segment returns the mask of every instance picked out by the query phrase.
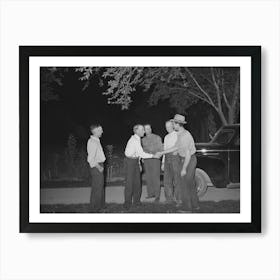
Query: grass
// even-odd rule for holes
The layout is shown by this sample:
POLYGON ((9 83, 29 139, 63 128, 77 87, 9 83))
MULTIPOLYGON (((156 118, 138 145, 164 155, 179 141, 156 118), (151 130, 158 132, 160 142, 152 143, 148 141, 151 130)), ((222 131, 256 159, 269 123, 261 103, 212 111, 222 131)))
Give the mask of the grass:
MULTIPOLYGON (((161 203, 144 203, 140 206, 133 206, 130 210, 125 210, 121 204, 111 203, 107 204, 105 209, 100 212, 103 213, 178 213, 181 209, 176 207, 175 205, 168 205, 161 203)), ((200 202, 200 210, 196 211, 196 213, 240 213, 240 201, 226 200, 218 202, 208 201, 204 201, 200 202)), ((89 204, 72 204, 68 205, 60 204, 54 205, 41 205, 41 213, 89 213, 89 204)))

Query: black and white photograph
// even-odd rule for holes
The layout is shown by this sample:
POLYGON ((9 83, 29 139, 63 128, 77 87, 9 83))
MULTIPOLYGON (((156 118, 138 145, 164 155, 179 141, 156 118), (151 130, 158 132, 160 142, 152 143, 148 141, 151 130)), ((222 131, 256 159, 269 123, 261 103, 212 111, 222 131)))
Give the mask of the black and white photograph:
MULTIPOLYGON (((257 200, 252 201, 253 194, 250 174, 252 142, 259 138, 251 138, 251 102, 258 101, 258 80, 251 82, 253 75, 259 76, 258 66, 251 63, 251 56, 257 61, 260 54, 260 47, 196 47, 98 47, 21 47, 22 60, 26 51, 30 52, 29 63, 29 129, 39 128, 35 136, 29 138, 31 174, 29 192, 29 222, 84 223, 132 223, 154 223, 205 224, 212 223, 213 230, 219 230, 213 224, 223 222, 248 224, 253 223, 252 216, 258 207, 257 200), (79 56, 67 56, 73 49, 79 56), (40 51, 48 55, 37 56, 40 51), (39 149, 39 155, 33 152, 39 149), (32 56, 32 50, 37 54, 32 56), (199 52, 204 56, 197 56, 199 52)), ((260 114, 256 106, 252 113, 258 118, 260 114)), ((254 156, 258 157, 257 141, 254 148, 254 156)), ((230 231, 240 230, 238 226, 230 231)), ((258 189, 255 185, 255 196, 258 189)))
POLYGON ((40 164, 41 168, 40 189, 41 213, 68 213, 72 212, 115 213, 175 213, 240 213, 240 68, 236 67, 70 67, 41 67, 40 72, 40 91, 41 151, 40 164))

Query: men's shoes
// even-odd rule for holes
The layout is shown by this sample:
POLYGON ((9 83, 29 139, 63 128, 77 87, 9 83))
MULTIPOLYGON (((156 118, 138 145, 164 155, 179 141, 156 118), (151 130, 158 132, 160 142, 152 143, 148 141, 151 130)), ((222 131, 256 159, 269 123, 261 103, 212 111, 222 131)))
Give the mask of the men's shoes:
POLYGON ((179 210, 176 212, 181 213, 192 213, 192 210, 179 210))
POLYGON ((133 204, 135 207, 139 207, 143 205, 142 204, 141 202, 137 202, 133 204))
POLYGON ((173 205, 175 202, 171 200, 167 201, 165 201, 164 204, 167 205, 173 205))
POLYGON ((124 204, 123 207, 125 210, 129 210, 131 207, 131 205, 129 204, 124 204))
POLYGON ((178 208, 182 206, 182 202, 177 202, 176 204, 176 208, 178 208))
POLYGON ((193 212, 199 212, 200 208, 199 206, 194 208, 193 207, 193 212))
POLYGON ((159 203, 160 199, 158 197, 154 199, 154 203, 159 203))

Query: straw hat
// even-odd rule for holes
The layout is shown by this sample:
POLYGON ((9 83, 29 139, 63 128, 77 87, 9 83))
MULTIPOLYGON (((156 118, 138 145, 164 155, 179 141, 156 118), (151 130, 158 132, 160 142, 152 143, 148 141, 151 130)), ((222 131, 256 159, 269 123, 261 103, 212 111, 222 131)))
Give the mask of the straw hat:
POLYGON ((185 116, 178 114, 176 114, 173 119, 170 120, 177 123, 187 124, 185 123, 187 123, 185 119, 185 116))

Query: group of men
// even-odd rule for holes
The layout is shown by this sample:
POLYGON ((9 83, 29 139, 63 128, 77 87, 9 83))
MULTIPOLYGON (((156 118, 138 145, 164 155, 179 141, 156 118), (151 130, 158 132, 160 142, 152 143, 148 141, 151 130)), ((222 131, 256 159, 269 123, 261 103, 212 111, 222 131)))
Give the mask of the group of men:
MULTIPOLYGON (((184 212, 192 212, 198 210, 199 206, 195 183, 196 156, 195 155, 196 150, 193 138, 189 131, 184 128, 186 121, 183 115, 176 114, 173 119, 166 121, 165 125, 168 133, 165 137, 163 144, 160 136, 152 133, 152 129, 150 124, 142 125, 137 123, 133 128, 133 134, 128 141, 125 150, 125 174, 124 209, 129 210, 132 206, 137 206, 141 205, 142 187, 141 183, 142 161, 143 163, 147 187, 147 199, 152 198, 155 203, 160 202, 160 170, 164 171, 164 185, 165 203, 170 204, 175 204, 184 212)), ((106 159, 100 141, 103 131, 101 125, 97 124, 90 126, 90 128, 92 134, 87 144, 88 157, 88 161, 92 178, 92 186, 90 204, 94 212, 101 210, 105 207, 105 201, 104 178, 103 173, 104 169, 103 165, 106 159)))

